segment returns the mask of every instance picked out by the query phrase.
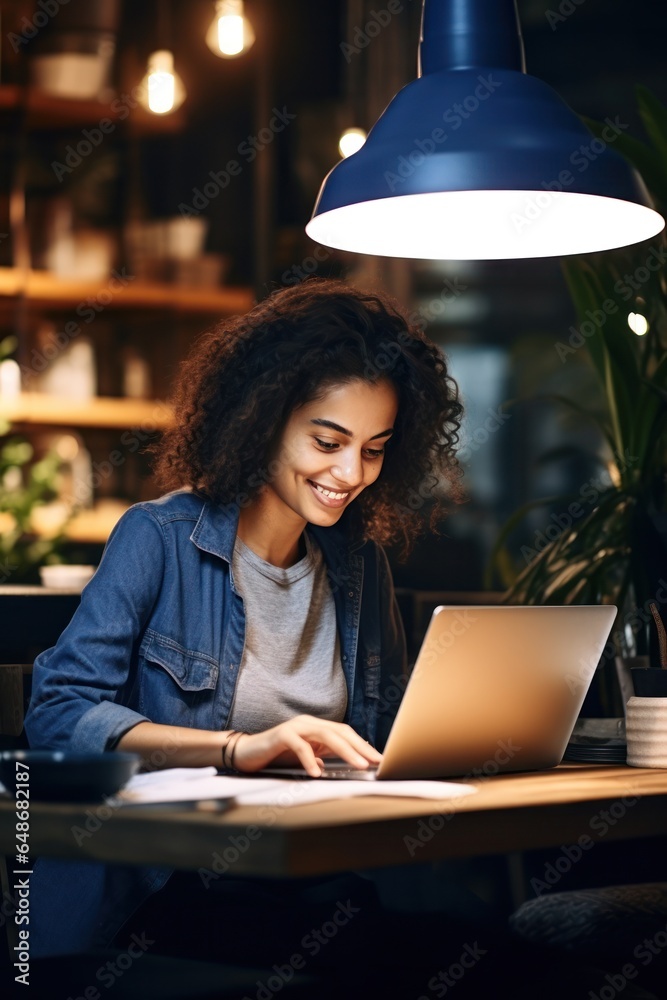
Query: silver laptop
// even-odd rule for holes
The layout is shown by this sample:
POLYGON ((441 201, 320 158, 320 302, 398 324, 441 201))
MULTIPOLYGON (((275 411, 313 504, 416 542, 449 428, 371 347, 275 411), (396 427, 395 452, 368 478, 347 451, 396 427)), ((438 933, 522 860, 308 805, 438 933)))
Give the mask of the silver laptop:
MULTIPOLYGON (((560 763, 613 624, 617 608, 608 606, 439 606, 434 611, 390 733, 379 767, 359 771, 341 761, 326 760, 323 777, 374 780, 488 776, 500 773, 550 768, 560 763)), ((262 773, 305 776, 303 769, 274 768, 262 773)))

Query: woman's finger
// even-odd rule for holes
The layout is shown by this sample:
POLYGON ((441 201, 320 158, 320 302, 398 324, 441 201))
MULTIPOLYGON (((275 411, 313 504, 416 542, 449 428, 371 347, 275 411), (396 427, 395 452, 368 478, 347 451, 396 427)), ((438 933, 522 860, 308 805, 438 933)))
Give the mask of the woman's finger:
POLYGON ((348 762, 363 767, 367 762, 375 766, 381 762, 382 756, 379 752, 360 736, 348 725, 306 717, 310 726, 310 733, 308 724, 305 730, 300 728, 300 735, 310 739, 317 738, 338 756, 342 756, 348 762), (347 755, 340 753, 341 745, 359 756, 354 761, 347 755), (362 758, 362 764, 357 763, 359 757, 362 758))
POLYGON ((322 773, 323 764, 319 763, 308 740, 301 737, 295 733, 291 735, 290 748, 296 755, 300 764, 311 777, 320 777, 322 773))
MULTIPOLYGON (((361 769, 380 762, 382 756, 360 737, 349 727, 315 719, 305 722, 300 719, 296 727, 299 737, 308 741, 315 741, 325 746, 337 756, 353 766, 361 769)), ((309 744, 313 761, 315 756, 309 744)))

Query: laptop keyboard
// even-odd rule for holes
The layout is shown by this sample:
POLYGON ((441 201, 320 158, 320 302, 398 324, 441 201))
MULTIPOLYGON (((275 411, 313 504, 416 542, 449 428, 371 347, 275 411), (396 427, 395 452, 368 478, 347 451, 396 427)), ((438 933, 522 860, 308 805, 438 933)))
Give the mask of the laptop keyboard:
POLYGON ((376 780, 377 772, 377 768, 359 769, 338 765, 328 768, 325 761, 324 770, 320 777, 323 779, 334 779, 338 780, 342 779, 353 780, 376 780))
MULTIPOLYGON (((378 767, 370 767, 366 769, 358 769, 340 760, 324 760, 324 772, 320 775, 320 779, 345 780, 376 780, 378 767)), ((255 774, 259 777, 264 776, 318 780, 313 778, 300 768, 265 768, 255 774)))

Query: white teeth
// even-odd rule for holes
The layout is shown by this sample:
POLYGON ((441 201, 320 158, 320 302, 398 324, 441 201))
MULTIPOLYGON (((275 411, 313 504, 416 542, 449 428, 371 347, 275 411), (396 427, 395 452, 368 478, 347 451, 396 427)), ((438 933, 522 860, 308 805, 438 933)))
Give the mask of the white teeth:
POLYGON ((337 500, 341 500, 348 496, 348 493, 336 493, 332 491, 323 488, 317 484, 313 484, 317 490, 319 492, 331 499, 337 500))

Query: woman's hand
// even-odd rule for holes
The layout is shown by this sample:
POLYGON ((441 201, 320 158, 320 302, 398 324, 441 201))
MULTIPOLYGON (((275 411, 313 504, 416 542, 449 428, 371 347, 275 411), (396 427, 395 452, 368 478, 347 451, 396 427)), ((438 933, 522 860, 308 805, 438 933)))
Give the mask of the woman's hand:
POLYGON ((234 752, 234 766, 238 771, 253 772, 272 764, 287 765, 301 765, 311 777, 320 777, 322 770, 324 757, 333 756, 339 757, 358 769, 363 769, 381 762, 381 754, 365 741, 347 724, 324 720, 308 715, 300 715, 258 734, 245 734, 236 741, 234 752))

